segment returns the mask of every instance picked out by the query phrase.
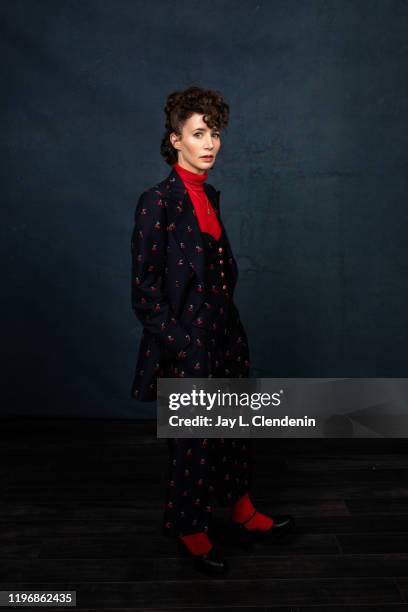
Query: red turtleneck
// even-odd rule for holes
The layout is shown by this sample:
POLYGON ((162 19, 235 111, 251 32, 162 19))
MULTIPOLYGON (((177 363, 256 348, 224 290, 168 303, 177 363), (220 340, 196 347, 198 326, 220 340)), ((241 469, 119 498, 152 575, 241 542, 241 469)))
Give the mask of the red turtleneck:
POLYGON ((217 240, 220 238, 222 230, 215 211, 210 202, 204 190, 204 183, 208 177, 208 172, 201 174, 194 173, 182 167, 176 162, 173 167, 177 172, 181 178, 187 190, 192 201, 199 225, 201 231, 210 234, 217 240), (207 214, 209 210, 211 214, 207 214))

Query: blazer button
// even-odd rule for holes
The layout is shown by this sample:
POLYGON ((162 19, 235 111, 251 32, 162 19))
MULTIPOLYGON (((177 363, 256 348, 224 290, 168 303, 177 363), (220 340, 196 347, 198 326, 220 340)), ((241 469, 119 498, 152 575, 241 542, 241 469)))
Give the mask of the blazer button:
POLYGON ((226 290, 227 289, 227 285, 224 284, 222 287, 223 290, 226 290))
POLYGON ((225 262, 221 259, 220 258, 219 262, 221 265, 225 262))
POLYGON ((218 250, 219 253, 223 253, 223 247, 219 247, 218 250))
POLYGON ((220 276, 223 277, 225 276, 225 273, 224 272, 220 272, 220 276))

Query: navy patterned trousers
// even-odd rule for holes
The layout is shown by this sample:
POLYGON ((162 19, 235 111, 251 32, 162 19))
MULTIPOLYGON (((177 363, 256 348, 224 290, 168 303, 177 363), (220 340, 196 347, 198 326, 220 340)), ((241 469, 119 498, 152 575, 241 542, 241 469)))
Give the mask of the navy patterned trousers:
MULTIPOLYGON (((252 472, 251 439, 217 438, 177 438, 168 440, 169 459, 168 478, 163 519, 163 534, 170 536, 186 535, 198 532, 208 532, 211 528, 211 520, 215 501, 221 506, 230 506, 250 489, 252 472)), ((210 377, 227 377, 232 374, 225 374, 225 368, 232 373, 233 369, 224 351, 222 336, 201 330, 192 336, 197 346, 192 348, 192 353, 177 363, 169 357, 165 376, 210 377)), ((235 360, 242 349, 238 346, 232 352, 235 360)), ((241 356, 246 356, 244 347, 241 356)))

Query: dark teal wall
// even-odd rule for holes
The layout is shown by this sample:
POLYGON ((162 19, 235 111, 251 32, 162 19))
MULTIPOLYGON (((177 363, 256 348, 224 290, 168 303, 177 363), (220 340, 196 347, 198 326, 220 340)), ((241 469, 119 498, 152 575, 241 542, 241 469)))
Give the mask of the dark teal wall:
POLYGON ((194 84, 222 90, 231 107, 231 121, 209 182, 221 190, 221 208, 240 269, 236 300, 249 334, 254 376, 405 377, 408 346, 407 136, 408 124, 408 2, 388 0, 287 1, 101 1, 32 2, 11 0, 0 3, 2 77, 2 230, 1 253, 5 363, 2 414, 47 414, 126 417, 154 416, 154 405, 135 403, 129 395, 141 329, 130 308, 130 238, 135 205, 141 191, 167 176, 169 169, 158 154, 164 119, 162 109, 167 93, 194 84))

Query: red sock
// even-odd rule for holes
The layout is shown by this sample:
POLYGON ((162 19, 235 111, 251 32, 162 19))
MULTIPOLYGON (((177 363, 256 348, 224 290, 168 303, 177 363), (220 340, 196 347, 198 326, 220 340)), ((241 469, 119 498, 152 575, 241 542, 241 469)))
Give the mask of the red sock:
MULTIPOLYGON (((232 512, 232 520, 239 523, 244 522, 256 510, 251 501, 248 492, 234 504, 232 512)), ((271 529, 273 523, 273 519, 259 512, 257 512, 252 519, 245 524, 245 528, 249 530, 260 530, 265 531, 271 529)))
POLYGON ((190 551, 194 555, 201 555, 206 554, 212 549, 213 545, 205 532, 199 532, 192 534, 188 535, 180 536, 180 538, 190 551))

